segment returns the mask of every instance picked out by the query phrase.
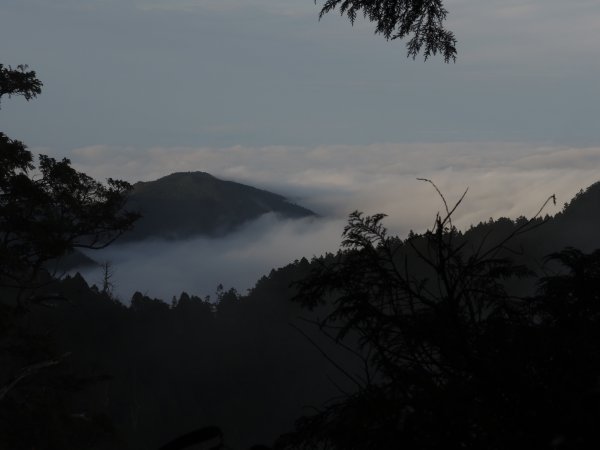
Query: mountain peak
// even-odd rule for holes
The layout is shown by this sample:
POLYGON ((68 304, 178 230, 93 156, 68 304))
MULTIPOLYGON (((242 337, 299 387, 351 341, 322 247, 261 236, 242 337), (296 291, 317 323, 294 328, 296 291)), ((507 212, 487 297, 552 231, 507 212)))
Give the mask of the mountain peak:
POLYGON ((133 230, 124 236, 125 240, 136 240, 157 237, 174 239, 187 238, 200 235, 209 236, 224 235, 234 230, 244 223, 256 219, 265 213, 275 213, 287 218, 296 218, 314 216, 314 212, 290 202, 280 195, 236 182, 221 180, 206 172, 177 172, 149 182, 141 182, 134 184, 133 190, 128 199, 127 208, 141 213, 143 217, 138 222, 133 230))

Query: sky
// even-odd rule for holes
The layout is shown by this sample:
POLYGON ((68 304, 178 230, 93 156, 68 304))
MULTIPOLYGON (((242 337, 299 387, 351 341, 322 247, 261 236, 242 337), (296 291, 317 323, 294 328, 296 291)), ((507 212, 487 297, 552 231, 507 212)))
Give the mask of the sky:
MULTIPOLYGON (((447 0, 448 26, 457 36, 457 63, 445 64, 439 56, 426 61, 407 59, 404 41, 385 41, 367 20, 359 20, 353 26, 336 12, 317 20, 321 1, 305 0, 6 0, 0 1, 0 62, 6 65, 28 64, 44 83, 43 94, 29 103, 21 98, 3 99, 0 121, 2 131, 27 143, 32 151, 71 159, 75 167, 101 180, 111 177, 149 181, 176 171, 201 170, 228 179, 279 192, 321 214, 329 223, 315 225, 313 246, 284 246, 277 240, 268 241, 282 265, 304 248, 306 253, 337 247, 343 219, 352 209, 389 214, 388 225, 398 233, 427 228, 441 204, 434 191, 416 177, 432 178, 452 202, 468 187, 469 192, 456 217, 461 226, 499 216, 533 215, 548 196, 555 193, 559 200, 553 214, 580 189, 600 179, 600 3, 594 0, 488 0, 447 0)), ((285 223, 282 229, 299 235, 295 227, 285 223)), ((265 255, 264 267, 276 262, 265 255)))

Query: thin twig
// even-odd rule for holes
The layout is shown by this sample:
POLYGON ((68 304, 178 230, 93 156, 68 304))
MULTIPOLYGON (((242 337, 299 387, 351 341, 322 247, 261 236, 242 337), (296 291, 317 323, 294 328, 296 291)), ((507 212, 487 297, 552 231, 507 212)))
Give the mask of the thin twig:
POLYGON ((8 384, 0 388, 0 400, 1 402, 11 390, 19 383, 24 379, 31 376, 36 374, 40 371, 46 368, 54 366, 60 363, 64 359, 70 355, 70 352, 68 352, 56 359, 41 362, 30 365, 25 367, 20 370, 18 375, 8 384))
POLYGON ((347 371, 337 363, 305 332, 293 323, 288 324, 295 329, 307 339, 323 356, 343 374, 348 378, 360 388, 363 387, 361 383, 347 371))

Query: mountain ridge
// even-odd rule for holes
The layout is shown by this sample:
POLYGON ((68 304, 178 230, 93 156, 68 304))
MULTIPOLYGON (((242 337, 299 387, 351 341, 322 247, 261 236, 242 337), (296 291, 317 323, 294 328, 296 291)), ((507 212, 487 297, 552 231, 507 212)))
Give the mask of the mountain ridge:
POLYGON ((126 203, 126 209, 140 212, 142 216, 132 231, 123 235, 121 240, 128 241, 152 238, 183 239, 199 236, 222 237, 235 230, 243 224, 256 219, 267 213, 274 213, 284 218, 299 218, 317 216, 314 212, 289 201, 282 195, 233 181, 220 179, 206 172, 190 171, 173 173, 153 181, 135 183, 126 203))

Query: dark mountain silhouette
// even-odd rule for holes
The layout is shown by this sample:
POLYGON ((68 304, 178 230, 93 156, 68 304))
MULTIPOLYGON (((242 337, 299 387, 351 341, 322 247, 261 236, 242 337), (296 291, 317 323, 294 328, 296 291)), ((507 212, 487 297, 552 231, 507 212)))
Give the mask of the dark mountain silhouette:
POLYGON ((127 209, 141 212, 142 216, 132 231, 123 236, 123 240, 137 240, 157 237, 171 239, 182 239, 200 235, 209 236, 224 236, 244 223, 255 219, 267 213, 275 213, 285 218, 297 218, 315 216, 314 212, 290 202, 280 195, 239 183, 221 180, 205 172, 187 172, 172 174, 151 182, 137 182, 128 200, 127 209))
MULTIPOLYGON (((539 264, 544 257, 551 253, 556 252, 566 247, 575 247, 588 252, 600 247, 600 235, 597 231, 600 226, 600 182, 596 182, 587 188, 581 190, 568 202, 564 204, 562 211, 553 216, 540 217, 536 220, 540 227, 534 231, 522 234, 513 239, 513 248, 517 253, 512 256, 517 259, 527 256, 521 262, 531 265, 536 259, 539 264)), ((524 216, 513 220, 506 218, 500 218, 473 226, 464 233, 465 239, 471 242, 480 242, 486 235, 495 236, 499 239, 513 232, 528 220, 524 216)))
POLYGON ((578 220, 576 219, 587 221, 600 220, 600 181, 591 185, 584 190, 580 190, 570 202, 565 203, 563 211, 557 216, 564 220, 578 220))
POLYGON ((600 235, 598 231, 600 223, 600 182, 596 182, 584 190, 580 190, 571 201, 565 204, 562 212, 555 216, 552 225, 559 242, 568 242, 568 245, 587 251, 600 247, 600 235))

